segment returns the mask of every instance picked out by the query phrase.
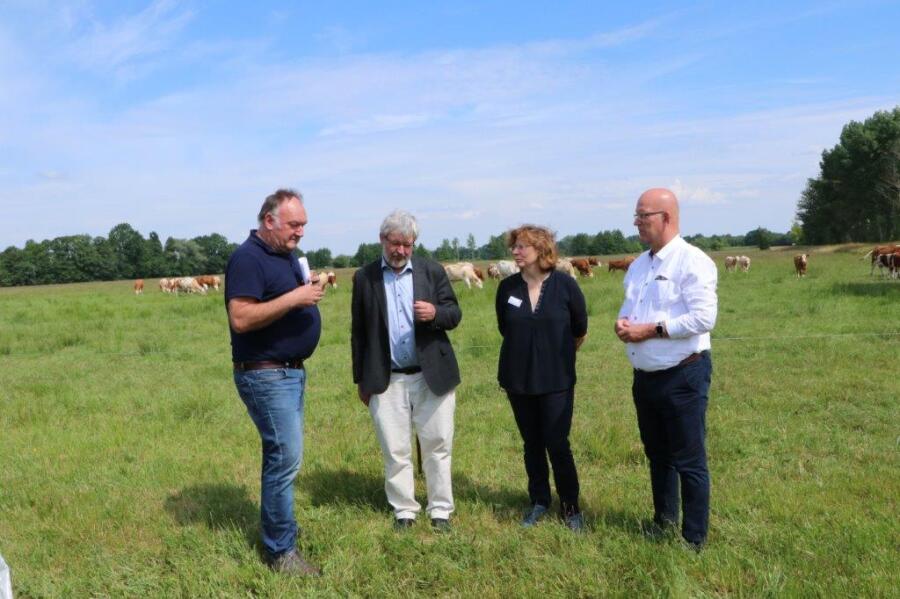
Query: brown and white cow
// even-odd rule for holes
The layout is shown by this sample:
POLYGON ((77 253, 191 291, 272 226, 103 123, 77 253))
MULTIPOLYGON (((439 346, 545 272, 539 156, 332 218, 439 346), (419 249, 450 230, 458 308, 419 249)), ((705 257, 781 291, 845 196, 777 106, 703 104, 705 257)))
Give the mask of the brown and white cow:
POLYGON ((213 275, 201 275, 194 278, 201 286, 207 289, 212 288, 217 291, 221 285, 221 281, 220 277, 213 275))
POLYGON ((464 281, 470 290, 473 283, 477 288, 482 289, 483 285, 482 281, 476 274, 474 266, 468 262, 462 262, 454 264, 443 265, 450 282, 457 281, 464 281))
POLYGON ((327 283, 330 287, 334 289, 337 288, 336 275, 333 271, 329 271, 326 276, 327 278, 327 283))
POLYGON ((725 256, 724 263, 726 272, 734 272, 736 268, 737 264, 738 258, 737 256, 725 256))
POLYGON ((897 251, 900 247, 894 244, 887 244, 889 245, 877 246, 875 247, 866 254, 865 254, 864 259, 871 256, 871 264, 870 277, 874 274, 875 267, 878 266, 880 272, 884 267, 883 263, 879 260, 879 256, 892 254, 897 251))
POLYGON ((570 261, 575 269, 579 272, 582 276, 593 277, 593 274, 589 260, 584 258, 571 258, 570 261))
POLYGON ((561 258, 557 260, 555 268, 556 270, 564 273, 569 275, 577 280, 577 276, 575 268, 572 263, 570 259, 566 258, 561 258))
POLYGON ((588 258, 588 261, 591 266, 595 266, 599 268, 603 266, 602 265, 600 261, 597 257, 592 256, 588 258))
POLYGON ((500 279, 500 273, 498 268, 496 264, 491 264, 488 266, 487 273, 488 277, 495 279, 500 279))
POLYGON ((182 277, 175 279, 176 287, 175 291, 176 295, 180 292, 189 293, 199 293, 203 295, 207 293, 206 288, 199 283, 197 281, 194 277, 182 277))
POLYGON ((621 270, 626 273, 631 264, 636 258, 630 256, 620 260, 612 260, 608 261, 608 272, 612 272, 614 270, 621 270))
POLYGON ((882 253, 877 256, 877 265, 881 271, 881 269, 887 269, 889 278, 897 278, 898 272, 898 267, 900 267, 900 249, 899 249, 893 253, 882 253))
POLYGON ((499 278, 503 279, 519 272, 519 268, 514 261, 506 260, 501 260, 491 266, 495 266, 499 275, 499 278))
POLYGON ((808 263, 808 254, 801 254, 794 256, 794 264, 795 268, 798 278, 806 275, 808 263))
POLYGON ((144 279, 139 279, 134 282, 133 287, 134 292, 136 295, 143 294, 144 288, 144 279))
POLYGON ((747 256, 742 255, 737 257, 737 263, 742 272, 748 272, 751 264, 751 259, 747 256))

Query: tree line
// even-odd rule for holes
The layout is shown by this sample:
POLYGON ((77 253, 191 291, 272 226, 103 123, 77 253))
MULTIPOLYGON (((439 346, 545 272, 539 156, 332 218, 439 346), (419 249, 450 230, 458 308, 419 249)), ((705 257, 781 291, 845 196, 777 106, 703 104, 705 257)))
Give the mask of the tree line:
MULTIPOLYGON (((147 238, 125 222, 112 228, 107 237, 93 237, 85 234, 59 237, 39 242, 28 240, 23 248, 10 246, 0 254, 0 286, 14 286, 212 274, 224 272, 229 256, 239 246, 217 233, 186 239, 168 238, 163 244, 156 232, 150 232, 147 238)), ((582 233, 566 236, 557 241, 560 253, 566 256, 636 254, 645 249, 635 235, 626 237, 619 229, 591 234, 582 233)), ((479 246, 471 233, 463 245, 458 238, 444 239, 433 251, 418 244, 413 252, 419 256, 431 257, 441 262, 503 259, 510 258, 504 233, 490 236, 487 243, 479 246)), ((706 250, 716 250, 731 246, 753 245, 764 249, 772 245, 792 244, 796 240, 797 232, 781 234, 758 228, 743 235, 685 236, 688 241, 706 250)), ((333 255, 329 248, 299 251, 298 255, 305 255, 313 269, 358 267, 378 258, 382 251, 380 243, 361 243, 354 255, 333 255)))
POLYGON ((808 244, 891 241, 900 238, 900 106, 890 111, 879 111, 862 123, 853 121, 844 126, 838 144, 822 153, 819 176, 809 179, 798 203, 797 218, 802 229, 802 241, 808 244))

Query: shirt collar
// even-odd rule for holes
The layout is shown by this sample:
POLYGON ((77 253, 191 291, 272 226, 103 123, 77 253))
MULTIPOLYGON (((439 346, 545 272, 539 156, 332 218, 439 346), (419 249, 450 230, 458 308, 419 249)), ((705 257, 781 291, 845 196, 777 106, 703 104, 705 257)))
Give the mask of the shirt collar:
POLYGON ((661 261, 665 261, 666 258, 685 242, 680 235, 676 235, 662 248, 657 252, 652 255, 653 258, 657 258, 661 261))
POLYGON ((412 255, 403 268, 400 273, 396 273, 393 269, 387 262, 383 255, 381 257, 381 265, 382 271, 389 270, 395 274, 395 275, 399 276, 409 271, 410 272, 413 270, 412 265, 413 260, 412 255))
POLYGON ((267 253, 271 255, 276 255, 281 256, 290 255, 292 252, 285 253, 276 251, 270 246, 260 237, 259 237, 257 228, 250 231, 250 240, 255 244, 261 248, 267 253))

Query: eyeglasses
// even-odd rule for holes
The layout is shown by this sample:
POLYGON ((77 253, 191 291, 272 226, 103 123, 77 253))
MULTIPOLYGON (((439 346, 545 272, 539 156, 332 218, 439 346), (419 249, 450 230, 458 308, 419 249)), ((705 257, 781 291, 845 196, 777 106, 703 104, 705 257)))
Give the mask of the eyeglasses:
POLYGON ((404 240, 397 241, 387 238, 383 239, 389 247, 395 248, 399 248, 401 247, 408 250, 412 248, 415 242, 408 242, 404 240))
POLYGON ((665 214, 667 211, 654 211, 652 212, 636 213, 633 215, 635 220, 646 220, 650 217, 657 214, 665 214))

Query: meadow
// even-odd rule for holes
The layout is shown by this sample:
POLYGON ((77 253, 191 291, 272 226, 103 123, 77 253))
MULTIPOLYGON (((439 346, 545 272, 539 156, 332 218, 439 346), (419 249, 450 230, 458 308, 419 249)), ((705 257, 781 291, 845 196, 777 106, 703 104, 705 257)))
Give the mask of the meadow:
POLYGON ((588 301, 591 329, 580 353, 572 444, 581 480, 588 533, 577 537, 552 518, 527 531, 517 525, 527 501, 519 437, 508 404, 495 379, 499 340, 492 308, 496 282, 471 290, 456 284, 464 321, 451 335, 464 377, 457 398, 454 480, 457 509, 451 534, 435 536, 423 517, 409 534, 396 534, 384 496, 380 454, 368 413, 358 401, 351 378, 349 342, 350 270, 339 272, 339 286, 322 301, 323 335, 308 368, 304 462, 296 486, 296 511, 302 528, 301 549, 324 570, 322 578, 307 580, 276 576, 261 563, 258 550, 259 439, 232 384, 228 330, 221 292, 178 298, 160 293, 151 280, 143 297, 131 294, 131 281, 0 290, 0 552, 10 566, 16 597, 447 596, 473 597, 672 596, 897 596, 900 534, 897 524, 900 369, 900 282, 873 278, 859 248, 812 248, 808 277, 799 281, 792 269, 794 248, 784 251, 741 250, 754 260, 749 273, 725 273, 719 251, 719 319, 713 335, 713 380, 708 417, 708 448, 713 483, 710 543, 699 555, 684 549, 677 538, 645 539, 640 526, 652 515, 649 481, 630 396, 631 370, 611 327, 622 298, 622 274, 599 271, 593 279, 579 279, 588 301))

